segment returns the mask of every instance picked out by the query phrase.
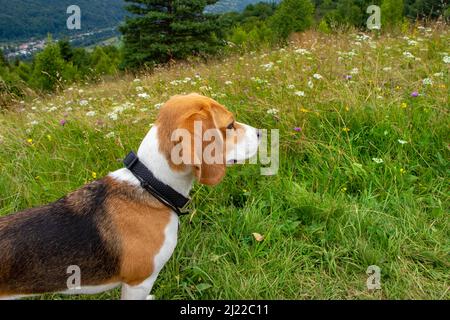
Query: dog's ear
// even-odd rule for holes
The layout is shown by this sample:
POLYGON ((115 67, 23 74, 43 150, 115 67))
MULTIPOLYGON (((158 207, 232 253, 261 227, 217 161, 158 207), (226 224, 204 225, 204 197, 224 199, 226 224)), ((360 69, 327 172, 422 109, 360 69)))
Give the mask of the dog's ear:
POLYGON ((224 139, 222 133, 218 127, 214 118, 214 114, 209 107, 196 112, 189 116, 188 121, 191 134, 191 157, 194 173, 199 183, 207 185, 215 185, 222 181, 226 171, 225 148, 224 139))

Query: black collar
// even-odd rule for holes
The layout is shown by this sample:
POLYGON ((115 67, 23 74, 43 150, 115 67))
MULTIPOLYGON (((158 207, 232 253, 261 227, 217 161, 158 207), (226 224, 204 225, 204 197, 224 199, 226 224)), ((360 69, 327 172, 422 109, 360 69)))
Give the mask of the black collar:
POLYGON ((139 159, 135 153, 132 150, 123 161, 126 168, 130 170, 133 174, 140 182, 142 187, 151 194, 164 205, 169 207, 175 211, 179 215, 189 214, 184 210, 190 199, 185 197, 169 186, 156 179, 152 173, 139 159))

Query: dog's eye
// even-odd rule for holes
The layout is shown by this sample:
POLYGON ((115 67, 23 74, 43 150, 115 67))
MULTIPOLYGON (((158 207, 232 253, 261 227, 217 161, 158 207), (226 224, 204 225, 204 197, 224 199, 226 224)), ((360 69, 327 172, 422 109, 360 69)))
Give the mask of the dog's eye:
POLYGON ((234 122, 230 124, 227 126, 227 129, 231 129, 229 130, 235 129, 235 125, 234 122))

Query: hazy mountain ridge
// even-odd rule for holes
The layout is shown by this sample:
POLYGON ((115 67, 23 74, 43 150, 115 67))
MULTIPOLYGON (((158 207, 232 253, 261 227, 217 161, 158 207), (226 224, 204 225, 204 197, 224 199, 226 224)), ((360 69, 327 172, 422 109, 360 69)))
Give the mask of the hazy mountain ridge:
POLYGON ((79 6, 81 10, 81 30, 68 30, 66 26, 67 19, 70 15, 66 13, 68 7, 75 2, 71 0, 0 0, 0 5, 2 9, 0 12, 0 41, 22 40, 34 37, 44 37, 49 33, 56 35, 74 35, 92 30, 117 26, 123 19, 126 12, 123 7, 124 5, 124 0, 77 0, 75 4, 79 6))
MULTIPOLYGON (((0 42, 12 41, 29 39, 33 37, 44 37, 49 33, 57 36, 66 35, 71 36, 93 30, 105 28, 116 27, 119 23, 123 21, 127 11, 123 8, 126 4, 124 0, 77 0, 76 3, 81 9, 81 30, 68 30, 66 26, 66 21, 69 16, 66 12, 67 8, 75 2, 71 0, 0 0, 0 5, 2 9, 0 12, 0 42)), ((241 11, 249 4, 261 2, 279 2, 282 0, 221 0, 213 6, 208 6, 206 11, 212 13, 220 13, 232 11, 241 11)))

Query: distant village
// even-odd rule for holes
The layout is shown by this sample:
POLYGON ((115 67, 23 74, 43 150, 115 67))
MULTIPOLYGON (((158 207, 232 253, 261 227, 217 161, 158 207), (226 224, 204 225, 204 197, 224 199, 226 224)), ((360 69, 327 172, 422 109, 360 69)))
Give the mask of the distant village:
MULTIPOLYGON (((0 43, 0 48, 7 59, 11 61, 18 60, 26 60, 31 58, 38 52, 43 50, 48 40, 47 38, 43 39, 30 39, 24 42, 18 42, 0 43)), ((89 32, 81 33, 71 36, 66 35, 58 38, 67 38, 73 46, 84 47, 90 46, 95 44, 100 45, 107 39, 118 36, 117 26, 112 28, 108 28, 90 31, 89 32)))

